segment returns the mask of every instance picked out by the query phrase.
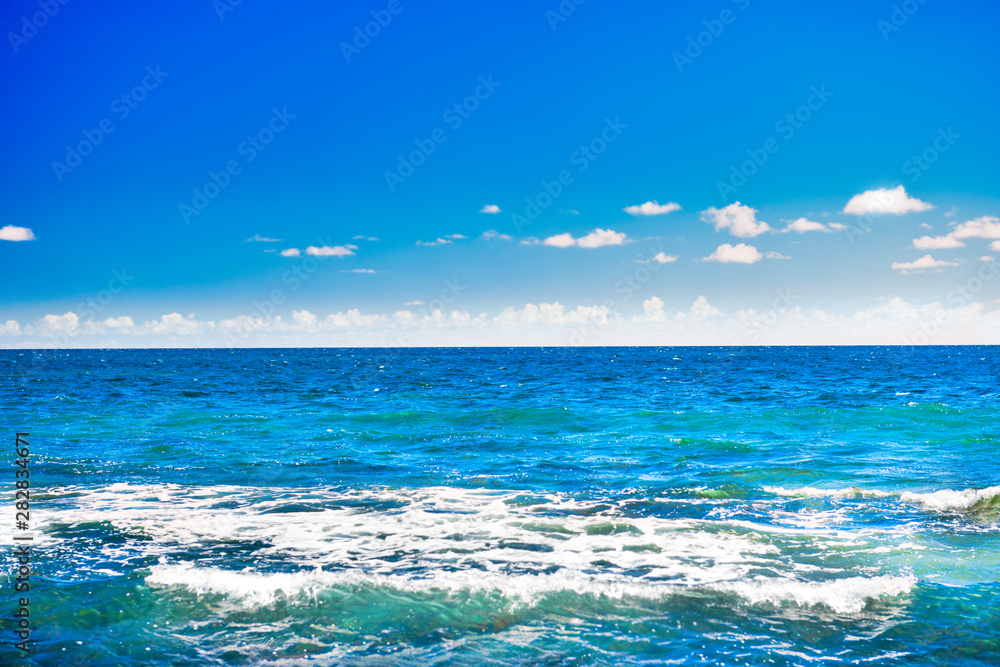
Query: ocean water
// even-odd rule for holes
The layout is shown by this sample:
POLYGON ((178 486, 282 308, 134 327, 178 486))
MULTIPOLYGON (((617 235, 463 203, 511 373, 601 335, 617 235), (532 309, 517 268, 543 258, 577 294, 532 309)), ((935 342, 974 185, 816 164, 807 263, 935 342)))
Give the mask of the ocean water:
POLYGON ((994 347, 664 348, 1 351, 0 372, 6 464, 0 635, 2 664, 127 666, 138 665, 1000 665, 1000 349, 994 347), (33 547, 30 605, 35 652, 23 662, 13 650, 13 443, 16 430, 30 431, 33 547))

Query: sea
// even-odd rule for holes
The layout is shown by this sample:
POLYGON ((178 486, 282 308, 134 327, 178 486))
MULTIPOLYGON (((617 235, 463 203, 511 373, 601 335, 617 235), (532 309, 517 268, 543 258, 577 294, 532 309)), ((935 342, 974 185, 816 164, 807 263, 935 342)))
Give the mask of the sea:
POLYGON ((25 666, 380 665, 998 665, 1000 649, 1000 347, 632 347, 536 348, 0 350, 3 575, 0 581, 0 664, 25 666), (15 485, 30 479, 30 525, 16 527, 15 485), (28 598, 30 653, 16 648, 21 598, 28 598), (29 573, 19 566, 16 537, 31 536, 29 573), (29 433, 30 456, 18 465, 16 432, 29 433), (19 575, 31 584, 28 592, 14 592, 19 575))

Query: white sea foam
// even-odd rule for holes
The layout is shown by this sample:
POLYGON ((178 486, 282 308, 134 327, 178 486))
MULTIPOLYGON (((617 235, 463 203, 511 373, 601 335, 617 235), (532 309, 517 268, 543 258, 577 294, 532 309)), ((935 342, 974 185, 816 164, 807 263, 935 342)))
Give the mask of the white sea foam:
POLYGON ((561 571, 556 573, 508 575, 496 573, 456 572, 436 572, 429 576, 381 575, 356 572, 328 572, 318 569, 291 574, 283 573, 262 574, 251 570, 229 571, 217 568, 199 568, 188 564, 154 566, 146 581, 150 585, 181 586, 199 594, 211 593, 227 596, 251 606, 268 605, 280 597, 315 596, 324 590, 333 588, 376 587, 411 593, 457 593, 498 592, 515 606, 530 606, 538 603, 545 595, 565 592, 619 600, 626 598, 658 600, 683 591, 701 590, 735 594, 751 604, 792 604, 802 607, 824 605, 839 613, 856 613, 862 611, 870 600, 908 593, 917 581, 912 577, 856 577, 818 582, 784 578, 765 578, 743 579, 703 585, 669 583, 661 580, 615 575, 594 575, 576 571, 561 571))
POLYGON ((919 493, 905 492, 900 495, 900 499, 905 502, 918 503, 930 509, 941 511, 959 509, 969 509, 978 503, 992 499, 1000 494, 1000 486, 994 486, 983 489, 972 489, 956 490, 948 489, 925 493, 919 493))
POLYGON ((878 497, 889 497, 895 495, 894 493, 875 489, 864 489, 857 487, 834 489, 824 489, 812 487, 804 487, 793 489, 788 489, 781 487, 764 486, 763 490, 772 494, 789 497, 820 497, 843 498, 878 497))
POLYGON ((750 581, 728 582, 711 586, 716 590, 734 593, 754 604, 768 603, 777 605, 790 602, 802 607, 824 605, 839 613, 857 613, 864 609, 868 601, 889 596, 898 596, 911 591, 917 581, 913 576, 878 576, 874 577, 855 577, 816 582, 809 582, 789 579, 759 578, 750 581))

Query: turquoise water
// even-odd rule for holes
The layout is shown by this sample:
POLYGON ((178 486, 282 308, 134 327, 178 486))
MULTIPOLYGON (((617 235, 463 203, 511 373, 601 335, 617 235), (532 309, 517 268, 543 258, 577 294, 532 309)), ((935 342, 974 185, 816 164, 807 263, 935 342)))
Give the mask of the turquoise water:
MULTIPOLYGON (((35 653, 21 665, 903 665, 987 665, 1000 663, 1000 428, 998 418, 1000 348, 797 348, 608 348, 560 349, 1 351, 4 439, 12 450, 15 429, 31 431, 34 550, 31 602, 35 653)), ((5 493, 3 605, 13 612, 13 493, 5 493)), ((11 615, 3 611, 1 663, 13 664, 11 615)), ((13 490, 14 472, 0 482, 13 490)))

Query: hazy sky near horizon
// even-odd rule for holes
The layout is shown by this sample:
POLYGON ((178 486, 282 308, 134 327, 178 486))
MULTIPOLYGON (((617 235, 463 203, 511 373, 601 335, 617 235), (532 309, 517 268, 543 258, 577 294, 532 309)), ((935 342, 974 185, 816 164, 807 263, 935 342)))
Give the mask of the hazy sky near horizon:
POLYGON ((14 0, 0 9, 4 139, 0 203, 0 347, 271 345, 837 343, 1000 343, 1000 284, 992 257, 1000 257, 1000 134, 996 130, 1000 52, 1000 5, 987 1, 798 3, 727 0, 700 3, 549 1, 460 3, 401 0, 283 5, 227 0, 186 0, 161 6, 14 0))

